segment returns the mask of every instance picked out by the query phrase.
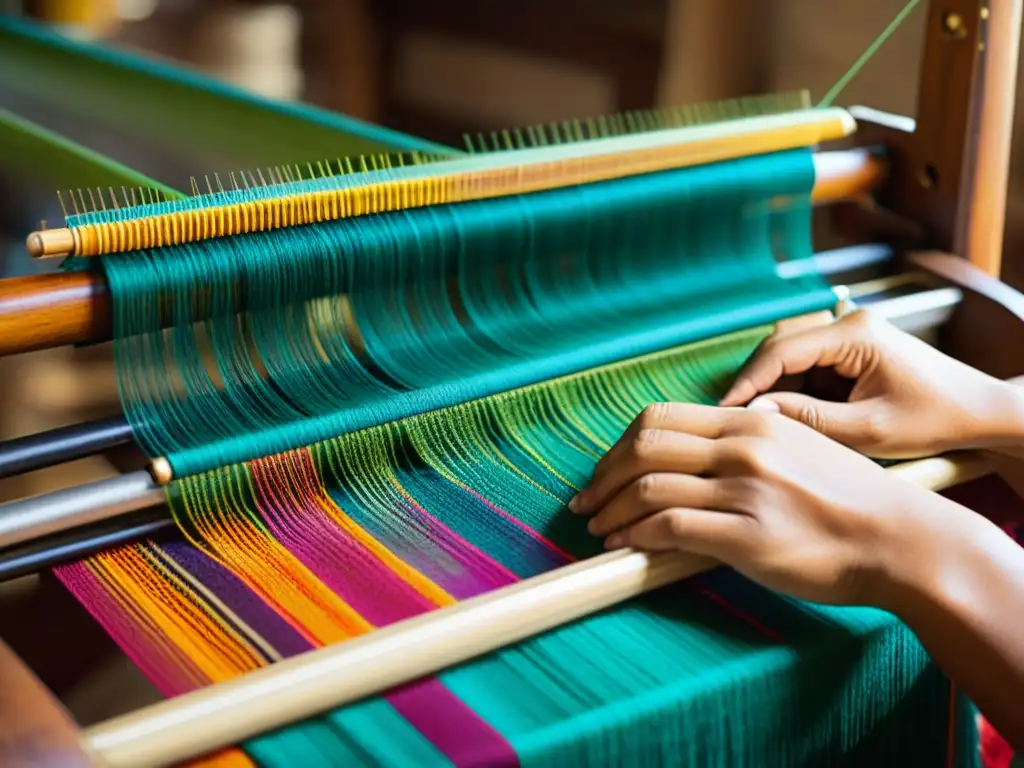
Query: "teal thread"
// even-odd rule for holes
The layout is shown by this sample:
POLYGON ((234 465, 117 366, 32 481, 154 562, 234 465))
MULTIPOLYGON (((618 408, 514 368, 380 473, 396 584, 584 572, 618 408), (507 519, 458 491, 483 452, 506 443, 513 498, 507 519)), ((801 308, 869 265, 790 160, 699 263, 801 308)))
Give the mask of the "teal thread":
POLYGON ((814 178, 810 151, 797 151, 526 195, 395 212, 102 258, 114 303, 115 356, 124 411, 149 455, 167 455, 178 476, 275 453, 349 432, 597 366, 831 306, 835 296, 818 276, 786 280, 777 275, 776 258, 810 259, 810 195, 814 178), (786 211, 773 210, 770 203, 782 195, 797 201, 786 211), (200 354, 203 346, 212 352, 209 365, 200 354))

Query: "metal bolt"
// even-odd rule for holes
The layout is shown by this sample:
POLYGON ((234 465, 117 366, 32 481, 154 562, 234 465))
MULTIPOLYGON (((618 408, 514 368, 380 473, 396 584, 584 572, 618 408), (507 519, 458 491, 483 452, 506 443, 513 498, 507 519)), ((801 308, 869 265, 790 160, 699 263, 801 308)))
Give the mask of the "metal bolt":
POLYGON ((944 15, 943 20, 943 28, 945 33, 953 39, 963 39, 967 34, 967 29, 965 21, 961 14, 954 12, 949 12, 944 15))

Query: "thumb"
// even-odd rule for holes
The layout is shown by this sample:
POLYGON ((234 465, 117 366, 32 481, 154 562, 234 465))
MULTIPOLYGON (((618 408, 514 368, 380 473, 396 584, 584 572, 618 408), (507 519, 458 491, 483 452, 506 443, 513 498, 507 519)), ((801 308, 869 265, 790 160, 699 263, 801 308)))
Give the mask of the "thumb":
POLYGON ((817 399, 801 393, 779 392, 758 397, 748 405, 748 409, 775 412, 804 424, 836 441, 849 445, 863 444, 869 437, 868 430, 871 422, 867 419, 863 403, 832 402, 817 399))

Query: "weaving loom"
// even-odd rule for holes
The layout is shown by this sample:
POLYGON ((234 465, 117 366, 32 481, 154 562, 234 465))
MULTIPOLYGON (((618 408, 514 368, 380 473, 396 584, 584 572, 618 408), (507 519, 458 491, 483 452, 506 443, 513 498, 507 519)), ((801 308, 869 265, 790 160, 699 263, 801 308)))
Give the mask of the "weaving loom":
MULTIPOLYGON (((779 324, 816 322, 861 303, 1003 379, 1024 373, 1020 345, 1024 298, 998 281, 1021 0, 962 0, 930 7, 916 123, 865 110, 812 106, 799 94, 505 131, 453 150, 303 107, 263 102, 174 69, 57 38, 21 22, 0 19, 0 72, 22 114, 0 111, 2 161, 61 191, 66 226, 25 234, 34 257, 65 259, 60 272, 0 282, 0 354, 112 340, 123 416, 0 444, 0 476, 54 465, 132 441, 152 460, 149 469, 0 507, 0 573, 7 578, 49 567, 168 700, 80 732, 12 653, 0 644, 0 752, 5 764, 148 766, 177 764, 289 766, 738 765, 977 765, 978 719, 905 627, 881 610, 824 608, 777 596, 698 556, 607 552, 565 508, 599 458, 643 407, 658 401, 716 402, 751 351, 779 324), (47 112, 41 94, 88 119, 110 98, 131 117, 139 146, 161 146, 185 119, 198 156, 228 152, 254 170, 219 172, 183 193, 151 170, 135 170, 115 146, 89 148, 32 121, 47 112), (816 253, 811 219, 828 205, 842 249, 816 253), (284 135, 302 156, 267 160, 284 135), (117 94, 95 86, 118 77, 117 94)), ((984 456, 967 454, 894 465, 890 470, 938 491, 990 474, 984 456)), ((984 486, 965 502, 984 512, 984 486)))

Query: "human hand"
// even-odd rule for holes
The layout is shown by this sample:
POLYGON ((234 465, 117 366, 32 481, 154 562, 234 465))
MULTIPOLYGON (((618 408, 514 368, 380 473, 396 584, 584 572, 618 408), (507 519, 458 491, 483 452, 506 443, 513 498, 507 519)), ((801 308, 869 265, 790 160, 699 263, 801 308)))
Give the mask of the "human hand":
POLYGON ((776 410, 868 455, 878 458, 910 458, 961 448, 996 448, 1021 443, 1024 435, 1024 402, 1019 390, 955 360, 863 310, 831 324, 770 337, 748 363, 720 404, 728 407, 750 403, 750 408, 776 410), (831 402, 795 392, 764 393, 775 387, 781 377, 830 368, 853 385, 846 402, 831 402))
POLYGON ((569 506, 577 514, 592 515, 588 529, 612 548, 629 546, 650 551, 679 549, 714 558, 771 589, 816 602, 886 606, 889 586, 904 578, 901 571, 913 562, 910 553, 924 544, 921 531, 963 508, 892 475, 873 462, 800 423, 774 413, 696 405, 663 403, 647 407, 597 465, 592 479, 569 506))

